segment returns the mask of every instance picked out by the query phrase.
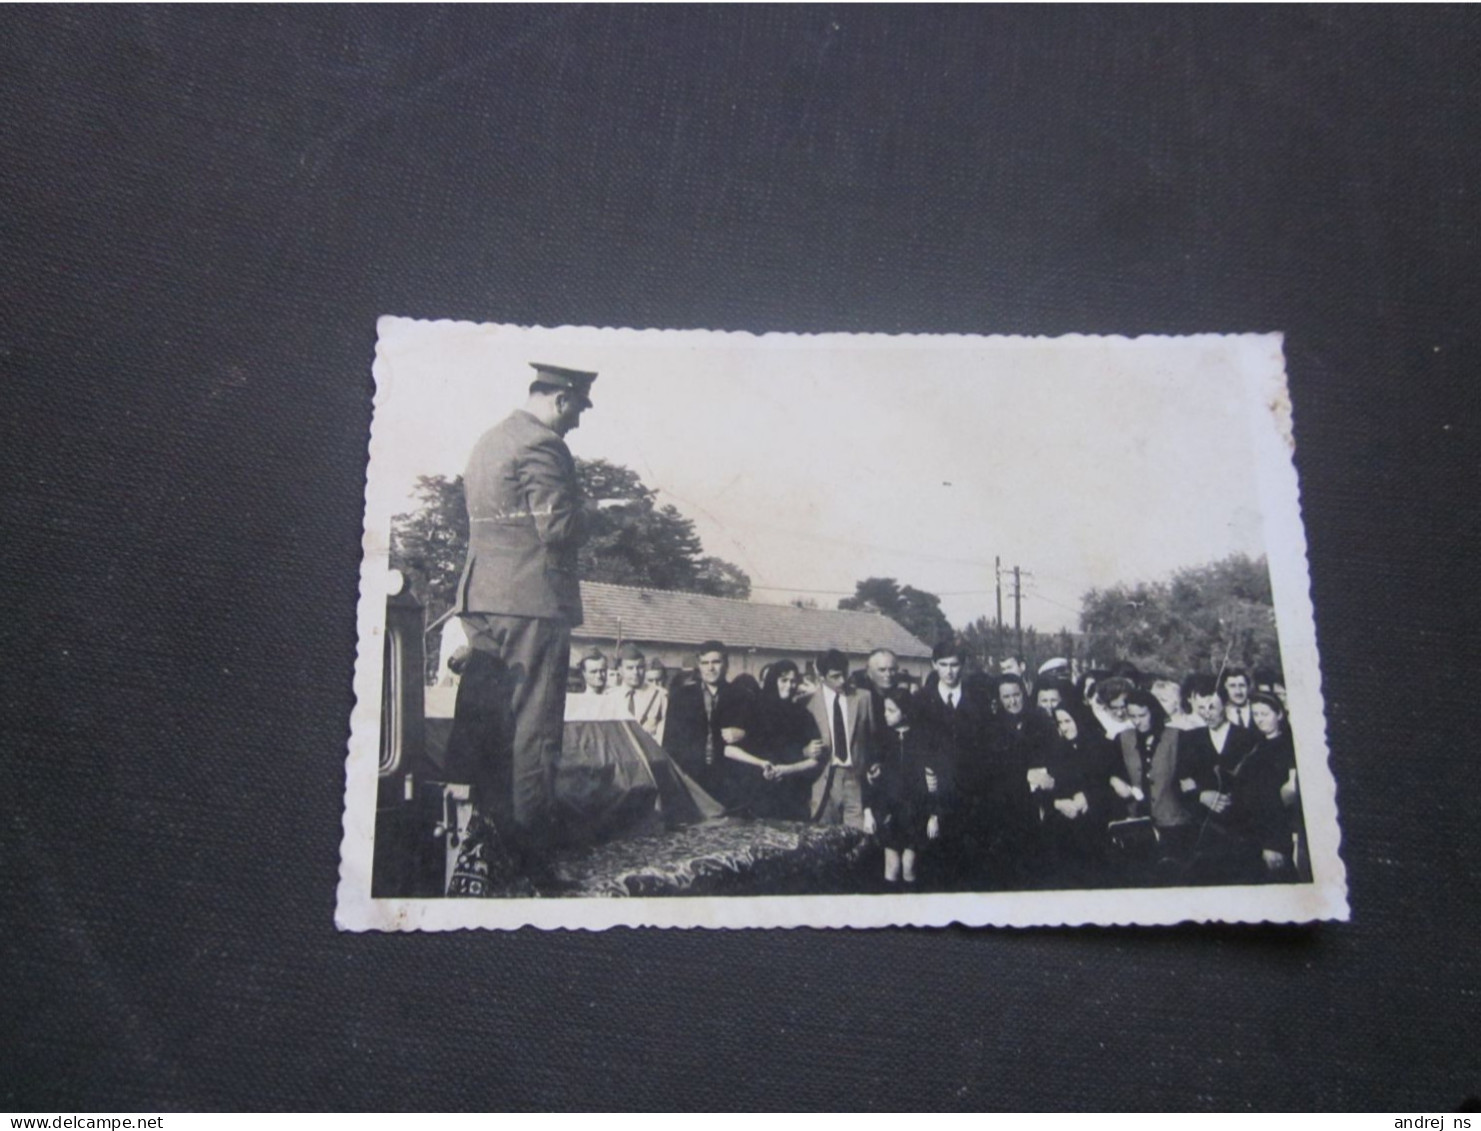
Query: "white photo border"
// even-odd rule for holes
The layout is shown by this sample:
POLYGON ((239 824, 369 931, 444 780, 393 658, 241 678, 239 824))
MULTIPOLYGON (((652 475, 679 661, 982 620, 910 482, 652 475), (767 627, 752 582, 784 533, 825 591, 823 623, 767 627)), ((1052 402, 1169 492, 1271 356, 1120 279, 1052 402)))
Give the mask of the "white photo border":
MULTIPOLYGON (((1335 782, 1330 769, 1315 628, 1294 451, 1293 426, 1280 333, 1126 337, 1074 335, 1034 342, 1136 343, 1179 341, 1234 352, 1252 439, 1262 520, 1312 868, 1312 882, 1263 885, 960 893, 752 896, 679 896, 648 898, 375 899, 370 895, 380 739, 382 675, 391 516, 404 507, 384 472, 386 414, 393 411, 397 376, 385 339, 405 323, 466 328, 477 324, 387 317, 378 320, 374 408, 370 435, 357 624, 358 638, 346 779, 336 924, 342 930, 567 929, 603 930, 614 927, 741 928, 845 928, 987 926, 1171 925, 1188 922, 1295 923, 1348 920, 1346 873, 1341 857, 1335 782)), ((584 334, 748 338, 758 344, 805 341, 813 346, 1031 340, 1008 336, 847 334, 752 334, 722 331, 561 328, 584 334)), ((539 329, 484 324, 497 332, 539 329)))

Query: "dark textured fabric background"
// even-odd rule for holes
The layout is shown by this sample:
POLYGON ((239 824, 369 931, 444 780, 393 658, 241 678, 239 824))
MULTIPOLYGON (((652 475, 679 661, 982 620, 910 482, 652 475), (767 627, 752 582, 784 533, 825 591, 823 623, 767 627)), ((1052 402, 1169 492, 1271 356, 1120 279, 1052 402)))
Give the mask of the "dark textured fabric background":
POLYGON ((0 485, 4 743, 0 1107, 31 1109, 917 1106, 1452 1109, 1481 1090, 1474 689, 1478 332, 1478 15, 1475 9, 472 8, 172 9, 10 8, 0 15, 0 485), (384 313, 549 325, 1019 333, 1285 331, 1329 722, 1355 914, 1348 926, 1142 930, 346 935, 333 930, 375 317, 384 313))

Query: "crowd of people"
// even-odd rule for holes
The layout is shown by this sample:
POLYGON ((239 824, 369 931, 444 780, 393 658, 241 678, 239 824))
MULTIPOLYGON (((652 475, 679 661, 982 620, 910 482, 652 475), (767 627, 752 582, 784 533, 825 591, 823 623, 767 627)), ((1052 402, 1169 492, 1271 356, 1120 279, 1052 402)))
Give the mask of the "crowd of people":
POLYGON ((566 437, 590 408, 595 372, 531 362, 535 373, 524 405, 482 434, 463 475, 469 525, 468 552, 454 607, 466 637, 444 772, 469 786, 477 820, 492 825, 515 866, 528 877, 547 877, 561 828, 555 789, 565 721, 574 717, 631 717, 661 743, 674 763, 733 814, 860 828, 882 848, 884 882, 976 889, 1280 881, 1307 876, 1294 750, 1279 681, 1232 669, 1175 682, 1128 668, 1075 673, 1064 660, 1050 661, 1031 676, 1017 659, 992 672, 970 671, 959 643, 937 646, 927 678, 916 688, 890 651, 876 650, 857 673, 840 650, 827 650, 805 671, 783 659, 753 678, 729 679, 727 648, 714 639, 698 646, 695 670, 665 687, 666 675, 630 645, 618 651, 615 679, 599 652, 580 662, 581 695, 565 694, 572 627, 583 623, 578 554, 596 513, 629 501, 585 498, 566 437))
POLYGON ((609 658, 593 648, 580 659, 567 717, 631 718, 659 742, 675 764, 735 816, 856 826, 880 847, 885 885, 958 890, 1287 882, 1308 878, 1297 775, 1284 689, 1277 674, 1233 668, 1180 680, 1138 671, 1130 664, 1078 673, 1063 659, 1050 660, 1031 675, 1020 658, 1005 659, 994 671, 971 670, 958 643, 940 644, 924 681, 912 678, 888 649, 877 650, 854 672, 842 651, 827 650, 805 669, 789 659, 771 663, 759 675, 730 678, 725 644, 710 640, 697 647, 695 669, 674 676, 629 643, 609 658))

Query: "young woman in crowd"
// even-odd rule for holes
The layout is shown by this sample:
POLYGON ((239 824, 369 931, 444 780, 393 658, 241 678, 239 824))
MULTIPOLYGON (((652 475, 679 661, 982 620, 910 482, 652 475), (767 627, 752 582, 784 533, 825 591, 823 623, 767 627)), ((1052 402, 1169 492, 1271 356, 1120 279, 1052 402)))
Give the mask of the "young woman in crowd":
POLYGON ((730 747, 726 750, 744 807, 756 816, 799 821, 808 821, 810 785, 824 748, 813 715, 794 698, 799 678, 799 667, 788 659, 767 666, 743 747, 730 747))
POLYGON ((867 771, 865 789, 866 829, 872 828, 884 851, 884 878, 887 884, 914 884, 917 879, 917 859, 927 842, 939 836, 939 778, 936 760, 922 729, 912 727, 910 698, 899 691, 885 694, 883 708, 886 731, 867 771))
POLYGON ((1130 681, 1118 677, 1108 676, 1096 683, 1089 703, 1093 716, 1107 738, 1114 739, 1122 732, 1131 728, 1126 713, 1127 697, 1134 688, 1130 681))
POLYGON ((1157 676, 1150 679, 1149 689, 1166 713, 1168 725, 1181 730, 1191 730, 1203 725, 1198 718, 1184 710, 1182 691, 1180 684, 1164 676, 1157 676))
POLYGON ((1293 823, 1293 812, 1296 808, 1295 757, 1284 706, 1273 694, 1257 692, 1250 696, 1252 722, 1258 738, 1254 748, 1234 771, 1228 825, 1245 843, 1249 853, 1251 878, 1273 880, 1294 878, 1293 823))
POLYGON ((1184 805, 1177 776, 1179 739, 1183 732, 1168 726, 1166 713, 1152 693, 1135 688, 1126 693, 1126 718, 1131 727, 1116 736, 1122 761, 1110 778, 1111 788, 1126 807, 1128 817, 1149 817, 1156 836, 1154 875, 1148 878, 1156 882, 1173 882, 1180 878, 1198 834, 1192 815, 1184 805))

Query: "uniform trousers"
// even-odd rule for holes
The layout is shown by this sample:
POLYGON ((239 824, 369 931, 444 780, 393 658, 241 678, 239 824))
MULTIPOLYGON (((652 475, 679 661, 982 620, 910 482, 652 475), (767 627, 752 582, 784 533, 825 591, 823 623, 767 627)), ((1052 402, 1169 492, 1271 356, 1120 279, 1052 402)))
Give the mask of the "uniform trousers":
POLYGON ((543 851, 556 839, 555 768, 561 751, 571 628, 565 622, 550 619, 471 613, 462 615, 471 651, 460 680, 449 747, 449 773, 458 773, 475 787, 481 809, 491 817, 500 833, 516 850, 543 851))

